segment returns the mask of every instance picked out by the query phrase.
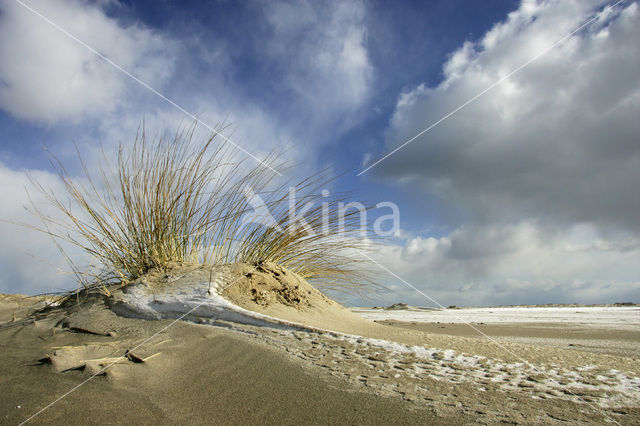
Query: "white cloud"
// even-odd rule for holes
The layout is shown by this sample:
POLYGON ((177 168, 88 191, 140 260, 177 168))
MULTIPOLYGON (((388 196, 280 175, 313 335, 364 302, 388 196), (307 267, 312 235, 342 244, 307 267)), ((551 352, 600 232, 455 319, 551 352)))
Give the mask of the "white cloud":
MULTIPOLYGON (((640 166, 640 147, 637 143, 640 111, 640 50, 636 41, 640 36, 640 14, 637 3, 632 3, 614 16, 596 24, 553 50, 505 82, 383 162, 372 170, 381 175, 405 180, 411 178, 427 190, 441 195, 455 205, 476 215, 507 217, 533 216, 570 222, 581 221, 637 228, 636 212, 640 210, 640 195, 637 183, 640 166)), ((390 150, 476 94, 532 56, 550 40, 556 39, 589 15, 583 3, 555 2, 541 3, 535 9, 529 1, 505 22, 496 26, 478 43, 464 45, 445 65, 444 82, 433 89, 422 85, 400 97, 389 127, 387 140, 390 150), (532 7, 537 15, 530 16, 532 7)))
MULTIPOLYGON (((53 123, 63 119, 79 122, 83 118, 112 111, 132 96, 126 88, 136 85, 112 66, 16 2, 2 2, 0 17, 0 107, 17 117, 40 122, 53 123)), ((28 5, 151 86, 161 85, 172 71, 173 64, 172 43, 140 25, 122 27, 116 20, 106 16, 98 6, 76 0, 30 1, 28 5)))
MULTIPOLYGON (((473 305, 511 303, 554 303, 567 302, 596 303, 637 300, 640 289, 637 261, 640 255, 640 240, 621 234, 604 241, 598 238, 597 231, 590 226, 577 225, 562 233, 549 232, 531 220, 514 224, 497 224, 460 227, 450 234, 440 238, 409 238, 403 246, 393 245, 381 246, 378 261, 443 305, 473 305)), ((418 305, 434 305, 429 300, 390 277, 386 282, 395 285, 403 300, 418 305)))
MULTIPOLYGON (((50 214, 54 213, 46 204, 44 199, 32 186, 24 170, 12 170, 0 162, 0 180, 2 184, 2 197, 3 201, 0 205, 0 227, 3 241, 0 245, 0 292, 17 292, 31 294, 41 292, 76 288, 77 284, 71 275, 61 272, 69 272, 69 268, 51 240, 46 234, 5 221, 25 223, 35 226, 42 225, 36 217, 28 213, 24 207, 30 206, 30 201, 25 188, 30 187, 31 200, 45 213, 50 214)), ((51 189, 60 194, 63 188, 61 183, 54 174, 44 171, 32 170, 31 175, 51 189)), ((77 251, 63 243, 68 255, 79 255, 77 251)), ((83 259, 76 256, 76 260, 80 262, 83 259)))
POLYGON ((373 67, 370 61, 366 47, 365 5, 361 1, 345 2, 299 2, 280 1, 265 3, 266 20, 271 29, 272 35, 269 41, 267 54, 285 66, 284 74, 285 82, 314 114, 314 119, 339 118, 342 114, 352 112, 361 107, 369 98, 373 76, 373 67))
MULTIPOLYGON (((408 274, 415 283, 450 300, 459 297, 479 303, 512 302, 528 293, 531 299, 576 299, 595 301, 638 294, 640 271, 637 261, 640 236, 640 144, 640 72, 640 12, 638 2, 630 2, 596 21, 371 170, 380 177, 387 177, 412 190, 428 192, 449 204, 468 223, 442 239, 412 239, 403 247, 387 247, 395 271, 408 274), (459 295, 456 291, 474 283, 459 295)), ((435 87, 419 86, 400 95, 387 132, 387 148, 393 149, 504 76, 601 10, 602 2, 525 1, 477 42, 468 42, 452 54, 443 68, 443 81, 435 87)))

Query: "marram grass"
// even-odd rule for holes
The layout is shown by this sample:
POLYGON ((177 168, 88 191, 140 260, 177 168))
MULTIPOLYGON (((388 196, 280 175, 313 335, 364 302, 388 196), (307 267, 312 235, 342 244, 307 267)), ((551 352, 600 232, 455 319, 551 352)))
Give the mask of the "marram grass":
POLYGON ((37 229, 50 235, 64 255, 60 240, 70 243, 90 255, 93 266, 82 271, 65 255, 81 285, 87 287, 115 282, 128 283, 152 270, 167 270, 179 266, 274 262, 297 273, 322 289, 359 293, 372 284, 359 251, 367 249, 367 241, 359 237, 361 232, 360 213, 352 208, 339 217, 339 202, 346 202, 346 196, 322 197, 321 190, 332 180, 327 169, 294 183, 275 174, 272 169, 279 170, 284 176, 290 167, 274 152, 258 163, 253 159, 233 160, 232 149, 214 135, 199 143, 194 142, 194 127, 171 136, 148 141, 144 131, 139 132, 133 145, 128 149, 120 145, 115 166, 109 167, 106 157, 99 169, 89 169, 78 152, 84 175, 79 178, 72 177, 62 163, 52 156, 51 161, 64 185, 66 194, 55 194, 32 177, 33 184, 60 215, 56 218, 45 214, 33 202, 30 211, 43 221, 37 229), (270 227, 257 223, 243 224, 243 218, 255 211, 247 195, 258 195, 278 226, 270 227), (295 188, 295 208, 298 213, 311 203, 305 214, 306 228, 290 222, 290 188, 295 188))

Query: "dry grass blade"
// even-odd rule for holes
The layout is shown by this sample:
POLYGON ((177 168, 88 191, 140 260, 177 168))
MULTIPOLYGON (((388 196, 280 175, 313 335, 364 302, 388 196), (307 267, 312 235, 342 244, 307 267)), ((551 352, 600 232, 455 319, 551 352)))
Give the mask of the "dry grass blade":
MULTIPOLYGON (((296 184, 275 182, 276 176, 266 167, 233 160, 231 153, 215 141, 216 133, 201 144, 194 143, 194 126, 169 138, 161 137, 153 142, 148 141, 144 131, 139 132, 132 147, 128 150, 120 147, 115 168, 108 167, 109 162, 103 152, 103 166, 96 172, 87 167, 78 153, 84 172, 82 178, 73 178, 61 162, 52 156, 52 162, 63 182, 67 197, 61 198, 32 178, 35 187, 62 216, 60 220, 46 215, 33 203, 30 210, 42 220, 43 225, 37 229, 53 237, 76 245, 94 258, 98 269, 82 273, 73 265, 77 278, 87 286, 86 276, 91 276, 103 283, 116 280, 125 283, 135 279, 152 270, 166 270, 179 265, 275 262, 298 273, 321 287, 355 292, 371 283, 355 253, 368 247, 361 234, 360 214, 357 210, 339 211, 347 196, 322 197, 319 190, 333 180, 327 171, 321 171, 296 184), (247 215, 255 212, 252 197, 259 197, 271 218, 273 227, 261 223, 245 223, 247 215), (290 208, 304 212, 304 225, 290 220, 290 208), (289 194, 293 190, 297 196, 292 203, 289 194)), ((263 161, 280 171, 288 167, 274 151, 263 161)))

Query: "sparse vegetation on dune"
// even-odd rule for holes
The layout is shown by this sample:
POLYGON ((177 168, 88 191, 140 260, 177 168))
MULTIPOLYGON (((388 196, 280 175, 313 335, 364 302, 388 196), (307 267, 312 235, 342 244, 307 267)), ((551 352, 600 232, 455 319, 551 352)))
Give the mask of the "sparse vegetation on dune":
POLYGON ((235 161, 231 147, 218 140, 215 133, 202 143, 196 143, 193 126, 170 137, 159 137, 150 142, 142 129, 130 149, 120 146, 114 167, 103 154, 103 166, 89 169, 78 152, 85 174, 79 178, 72 177, 63 164, 53 156, 51 161, 64 184, 66 194, 54 194, 41 182, 31 179, 35 186, 60 215, 56 218, 46 214, 34 203, 29 209, 43 221, 37 229, 80 248, 96 261, 89 271, 80 271, 72 261, 71 266, 83 286, 116 281, 127 284, 152 270, 166 270, 182 265, 274 262, 295 272, 321 288, 357 292, 371 283, 356 250, 366 249, 366 241, 360 238, 361 226, 359 211, 353 209, 341 212, 339 207, 345 196, 324 197, 320 192, 332 179, 327 169, 295 183, 274 173, 272 169, 284 172, 291 167, 274 152, 267 156, 261 164, 250 158, 235 161), (290 188, 295 188, 295 211, 304 211, 305 226, 290 220, 290 188), (273 219, 270 226, 260 223, 245 223, 246 215, 266 213, 273 219), (263 207, 256 212, 253 194, 258 195, 263 207))

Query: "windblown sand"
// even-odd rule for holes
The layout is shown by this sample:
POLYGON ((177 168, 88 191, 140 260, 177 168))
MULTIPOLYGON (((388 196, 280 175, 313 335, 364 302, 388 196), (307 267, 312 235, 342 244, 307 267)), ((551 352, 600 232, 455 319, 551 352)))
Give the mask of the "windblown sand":
POLYGON ((0 296, 0 385, 0 411, 3 424, 21 423, 94 374, 100 374, 31 420, 35 423, 205 423, 209 424, 392 423, 603 423, 638 424, 640 420, 640 362, 637 353, 578 350, 501 340, 500 345, 457 331, 448 334, 411 323, 380 324, 365 319, 324 296, 295 274, 270 263, 259 268, 248 265, 233 265, 220 269, 192 268, 168 274, 153 274, 109 298, 99 295, 83 296, 82 303, 70 300, 61 305, 43 309, 47 300, 14 295, 0 296), (154 314, 161 319, 140 319, 154 314), (174 324, 172 319, 190 313, 174 324))

